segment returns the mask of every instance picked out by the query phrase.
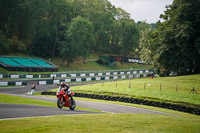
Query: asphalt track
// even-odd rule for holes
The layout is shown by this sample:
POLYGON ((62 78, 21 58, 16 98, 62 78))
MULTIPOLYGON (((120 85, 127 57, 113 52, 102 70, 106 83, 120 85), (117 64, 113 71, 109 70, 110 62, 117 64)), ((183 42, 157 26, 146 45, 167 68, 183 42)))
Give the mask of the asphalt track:
MULTIPOLYGON (((67 108, 59 109, 55 107, 48 107, 31 105, 13 104, 0 103, 0 119, 11 119, 15 118, 32 117, 43 116, 64 115, 70 115, 85 114, 89 114, 98 113, 100 112, 96 112, 81 110, 76 110, 72 111, 67 108)), ((95 102, 84 101, 76 100, 76 97, 75 99, 77 106, 92 109, 100 110, 105 112, 114 113, 138 113, 155 114, 172 115, 166 113, 155 111, 139 108, 121 105, 105 103, 95 102)), ((56 104, 56 96, 55 98, 35 96, 27 96, 26 93, 30 90, 31 86, 27 86, 25 87, 6 87, 0 88, 0 93, 18 96, 34 99, 52 102, 56 104)), ((35 91, 48 91, 46 90, 57 88, 57 86, 55 85, 38 85, 35 91)))
POLYGON ((12 104, 0 103, 0 119, 10 119, 17 118, 30 117, 47 116, 64 115, 68 115, 85 114, 89 114, 98 113, 96 112, 80 110, 76 110, 72 111, 66 108, 60 109, 53 107, 38 106, 34 105, 30 105, 16 104, 12 104))

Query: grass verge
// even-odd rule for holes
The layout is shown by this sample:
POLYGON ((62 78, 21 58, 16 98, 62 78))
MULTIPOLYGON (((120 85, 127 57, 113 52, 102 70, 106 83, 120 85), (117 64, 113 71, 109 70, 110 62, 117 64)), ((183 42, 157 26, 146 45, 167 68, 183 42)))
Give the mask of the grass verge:
POLYGON ((89 85, 78 86, 72 87, 74 89, 71 89, 77 93, 85 93, 98 94, 113 96, 128 97, 142 99, 161 102, 177 104, 186 106, 195 107, 200 107, 200 96, 196 94, 188 93, 192 90, 193 86, 199 94, 200 92, 200 75, 191 75, 187 76, 167 77, 163 77, 152 79, 147 78, 141 79, 136 79, 119 81, 89 85))
POLYGON ((126 132, 133 133, 162 133, 190 133, 190 132, 194 133, 198 133, 200 129, 200 117, 177 117, 165 115, 145 114, 91 114, 89 115, 80 115, 64 116, 42 117, 32 118, 28 118, 13 120, 8 120, 0 121, 0 128, 1 132, 10 132, 23 133, 27 132, 32 133, 38 132, 51 133, 58 132, 64 133, 69 131, 72 133, 84 133, 88 132, 99 133, 128 133, 126 132))

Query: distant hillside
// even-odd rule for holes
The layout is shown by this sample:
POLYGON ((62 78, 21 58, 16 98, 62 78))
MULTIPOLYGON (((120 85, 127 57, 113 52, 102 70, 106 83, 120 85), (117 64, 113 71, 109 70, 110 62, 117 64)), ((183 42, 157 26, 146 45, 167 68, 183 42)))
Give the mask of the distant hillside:
MULTIPOLYGON (((84 64, 81 58, 76 58, 74 62, 69 67, 65 66, 67 65, 67 63, 62 61, 63 60, 59 58, 55 58, 52 60, 50 60, 46 58, 44 59, 47 60, 58 66, 58 70, 59 72, 68 71, 76 71, 99 70, 105 70, 122 69, 152 69, 152 65, 135 64, 131 63, 122 63, 118 62, 117 61, 116 66, 112 67, 108 67, 100 65, 96 63, 96 60, 98 60, 98 55, 94 54, 91 54, 86 61, 84 64)), ((0 73, 22 73, 22 72, 20 72, 8 71, 2 68, 0 68, 0 73)), ((16 56, 27 57, 27 55, 20 54, 16 54, 18 55, 16 56)), ((24 72, 23 73, 27 73, 28 72, 24 72)), ((13 54, 12 56, 14 56, 13 54)), ((31 57, 30 55, 29 57, 31 57)), ((36 71, 35 73, 37 73, 36 71)))
POLYGON ((75 71, 90 70, 106 70, 121 69, 152 69, 152 65, 147 65, 137 64, 125 63, 121 63, 117 62, 116 65, 117 66, 111 67, 102 66, 98 64, 94 61, 89 61, 85 63, 87 64, 85 64, 81 62, 71 64, 69 67, 63 66, 61 66, 58 62, 57 64, 54 60, 53 63, 57 65, 59 69, 57 70, 60 71, 75 71))

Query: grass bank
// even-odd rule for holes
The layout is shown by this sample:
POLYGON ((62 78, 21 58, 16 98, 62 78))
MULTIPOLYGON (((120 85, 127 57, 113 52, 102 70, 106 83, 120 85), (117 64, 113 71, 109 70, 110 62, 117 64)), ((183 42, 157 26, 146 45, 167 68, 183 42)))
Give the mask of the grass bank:
MULTIPOLYGON (((74 63, 72 63, 68 68, 67 63, 68 62, 62 62, 64 61, 60 58, 56 57, 52 60, 48 59, 50 58, 45 58, 43 59, 49 61, 58 66, 58 70, 59 72, 70 71, 79 71, 96 70, 104 70, 127 69, 131 69, 129 68, 136 69, 152 69, 152 65, 135 64, 131 63, 122 63, 116 62, 116 66, 114 67, 108 67, 100 65, 96 63, 96 60, 98 60, 99 56, 98 54, 90 54, 87 58, 86 64, 82 62, 82 58, 80 57, 78 57, 74 59, 74 63)), ((50 72, 29 72, 13 71, 9 71, 1 67, 0 68, 0 73, 18 73, 35 74, 49 74, 53 72, 48 73, 50 72)), ((27 55, 14 53, 10 55, 7 56, 27 57, 34 57, 31 55, 27 55)))
MULTIPOLYGON (((113 67, 108 67, 102 66, 98 64, 94 61, 90 61, 85 64, 80 62, 81 63, 75 63, 70 65, 69 67, 60 65, 61 64, 55 64, 57 65, 59 69, 58 70, 59 72, 72 71, 81 71, 98 70, 110 70, 127 69, 131 69, 129 68, 136 69, 152 69, 152 66, 150 65, 134 64, 126 63, 120 64, 122 63, 117 63, 117 66, 113 67)), ((0 73, 13 73, 17 74, 21 73, 30 74, 50 74, 54 72, 29 72, 13 71, 9 71, 1 67, 0 68, 0 73)))
POLYGON ((162 77, 151 79, 147 78, 141 79, 137 79, 118 81, 106 83, 102 83, 89 85, 77 86, 73 87, 73 90, 78 93, 85 93, 98 94, 114 96, 119 96, 143 99, 162 102, 173 103, 183 105, 185 106, 198 107, 200 106, 200 96, 196 94, 190 93, 190 92, 193 88, 194 87, 197 92, 200 93, 200 75, 190 75, 188 76, 166 77, 162 77))

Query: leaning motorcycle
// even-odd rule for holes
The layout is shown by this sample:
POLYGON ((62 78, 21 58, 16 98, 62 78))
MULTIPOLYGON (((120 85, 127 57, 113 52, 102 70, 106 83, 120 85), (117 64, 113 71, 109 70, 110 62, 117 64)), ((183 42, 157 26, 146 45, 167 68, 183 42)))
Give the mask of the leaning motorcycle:
MULTIPOLYGON (((74 110, 76 108, 76 104, 75 101, 70 99, 68 95, 64 92, 64 88, 59 88, 58 92, 56 93, 57 99, 57 104, 58 108, 62 109, 64 105, 64 107, 69 107, 70 110, 74 110)), ((74 94, 74 92, 71 92, 72 97, 74 94)))

